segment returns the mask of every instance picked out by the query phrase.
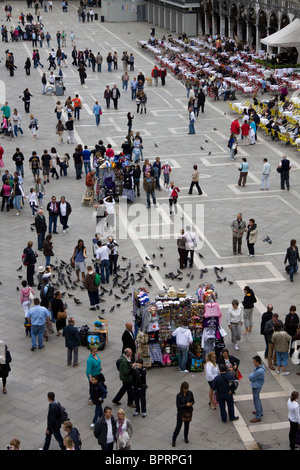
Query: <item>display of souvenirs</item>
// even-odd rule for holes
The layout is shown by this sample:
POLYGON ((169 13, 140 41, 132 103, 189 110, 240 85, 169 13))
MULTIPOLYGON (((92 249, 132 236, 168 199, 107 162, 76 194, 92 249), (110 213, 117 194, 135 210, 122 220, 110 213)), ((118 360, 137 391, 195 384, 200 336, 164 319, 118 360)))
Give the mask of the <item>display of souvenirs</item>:
POLYGON ((188 369, 193 372, 202 371, 206 354, 212 350, 218 352, 225 347, 224 338, 225 332, 221 327, 222 312, 216 300, 217 295, 212 284, 200 284, 194 296, 187 294, 184 289, 175 290, 171 285, 166 291, 160 291, 156 297, 155 301, 151 301, 147 290, 143 288, 133 291, 133 313, 136 335, 138 357, 142 357, 146 367, 155 366, 169 366, 178 364, 176 343, 172 333, 186 321, 192 333, 193 343, 189 349, 188 369))

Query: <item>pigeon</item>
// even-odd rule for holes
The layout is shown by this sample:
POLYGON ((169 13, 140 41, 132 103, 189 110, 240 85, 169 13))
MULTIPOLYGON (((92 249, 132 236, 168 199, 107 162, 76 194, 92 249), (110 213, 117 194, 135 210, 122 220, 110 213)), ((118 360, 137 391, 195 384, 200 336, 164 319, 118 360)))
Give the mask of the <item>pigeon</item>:
POLYGON ((270 238, 268 237, 270 236, 266 236, 263 240, 263 242, 269 242, 267 243, 272 244, 272 242, 270 238))
POLYGON ((114 294, 116 300, 120 300, 121 299, 118 295, 114 294))
POLYGON ((83 303, 78 299, 74 297, 74 302, 78 305, 83 303))
POLYGON ((216 128, 212 128, 216 131, 218 130, 216 128))
POLYGON ((208 155, 211 155, 211 151, 209 151, 208 155))
POLYGON ((110 310, 110 312, 113 312, 115 308, 115 306, 113 306, 110 310))
POLYGON ((18 278, 21 279, 24 277, 20 275, 19 274, 18 278))
POLYGON ((208 143, 209 141, 205 139, 205 142, 208 143))
POLYGON ((186 289, 188 289, 190 287, 190 283, 187 283, 186 285, 186 289))
POLYGON ((147 261, 150 261, 150 257, 149 259, 146 255, 145 258, 147 261))
POLYGON ((232 285, 235 283, 232 281, 228 281, 229 284, 232 285))
POLYGON ((201 150, 205 150, 201 145, 200 148, 201 150))
POLYGON ((18 286, 16 286, 16 290, 19 291, 20 290, 18 286))
POLYGON ((155 142, 155 147, 159 147, 158 146, 155 142))
POLYGON ((122 259, 123 261, 127 260, 127 258, 123 256, 122 255, 122 259))
POLYGON ((73 297, 75 295, 68 293, 69 298, 70 297, 73 297))
POLYGON ((198 255, 200 258, 204 258, 204 257, 199 251, 198 255))
POLYGON ((159 246, 159 249, 162 250, 165 248, 163 246, 159 246))
POLYGON ((178 274, 182 274, 182 273, 178 268, 177 271, 178 274))
POLYGON ((15 271, 21 271, 23 266, 22 265, 15 271))

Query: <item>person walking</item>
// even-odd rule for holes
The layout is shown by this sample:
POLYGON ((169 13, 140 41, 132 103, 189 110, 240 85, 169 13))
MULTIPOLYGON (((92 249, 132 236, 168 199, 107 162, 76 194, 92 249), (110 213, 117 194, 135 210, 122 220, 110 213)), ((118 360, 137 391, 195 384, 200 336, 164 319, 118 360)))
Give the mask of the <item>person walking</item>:
POLYGON ((95 413, 91 424, 89 425, 92 430, 95 426, 95 425, 99 418, 103 417, 103 411, 102 406, 103 402, 107 395, 107 390, 105 384, 105 379, 102 373, 92 376, 90 380, 91 384, 91 400, 95 407, 95 413))
POLYGON ((268 344, 268 366, 270 370, 275 370, 274 365, 276 366, 276 356, 274 348, 274 343, 272 343, 272 336, 275 330, 275 326, 276 324, 280 324, 281 328, 283 328, 283 322, 279 319, 279 315, 277 313, 273 313, 272 318, 266 322, 264 330, 264 333, 266 337, 266 340, 268 344))
POLYGON ((63 336, 65 339, 65 345, 67 349, 67 366, 71 366, 73 358, 73 367, 77 367, 79 365, 78 360, 78 354, 80 343, 80 337, 77 329, 75 326, 75 321, 74 317, 68 317, 68 325, 64 326, 63 331, 63 336))
POLYGON ((121 95, 120 96, 120 92, 116 85, 115 83, 111 91, 111 97, 113 101, 114 105, 114 109, 117 110, 118 108, 118 101, 121 95))
POLYGON ((269 181, 271 170, 271 166, 267 158, 264 158, 263 161, 263 167, 261 179, 261 190, 265 190, 263 189, 269 190, 269 181))
POLYGON ((110 107, 110 101, 112 97, 112 92, 107 84, 105 91, 104 92, 104 98, 106 101, 106 106, 108 110, 110 107))
POLYGON ((69 228, 68 221, 70 215, 72 211, 72 207, 68 201, 67 202, 64 196, 61 196, 61 199, 58 204, 60 222, 63 228, 63 233, 69 232, 69 228))
POLYGON ((0 377, 2 380, 2 391, 5 396, 7 393, 6 385, 7 383, 7 378, 11 370, 10 363, 12 362, 12 358, 9 350, 6 344, 2 341, 0 341, 0 354, 2 359, 1 363, 0 372, 0 377))
POLYGON ((92 404, 92 400, 91 396, 92 392, 92 380, 91 380, 93 376, 99 376, 101 372, 102 367, 101 364, 101 359, 99 358, 98 351, 98 347, 94 346, 90 346, 90 353, 87 360, 86 367, 86 374, 89 384, 89 400, 90 404, 92 404))
POLYGON ((168 187, 169 199, 169 205, 170 215, 172 215, 172 208, 174 204, 175 215, 176 214, 177 216, 177 208, 178 194, 180 191, 180 189, 179 188, 175 186, 174 182, 171 182, 169 188, 168 187))
POLYGON ((100 308, 99 303, 100 303, 99 296, 99 292, 98 287, 100 283, 100 279, 99 277, 99 282, 97 284, 97 276, 100 276, 95 272, 93 272, 93 270, 92 266, 87 266, 87 273, 84 280, 84 286, 87 290, 90 302, 90 306, 89 310, 95 310, 100 308))
POLYGON ((236 219, 231 223, 232 235, 233 254, 236 255, 237 253, 237 246, 238 248, 238 254, 242 254, 241 250, 243 233, 247 231, 246 223, 242 218, 242 214, 238 213, 236 219))
POLYGON ((47 427, 46 431, 45 442, 42 450, 49 450, 50 445, 52 436, 52 434, 57 441, 61 450, 65 450, 66 449, 64 445, 60 430, 61 426, 61 410, 60 405, 55 398, 54 392, 48 392, 47 396, 49 404, 47 419, 47 427))
POLYGON ((133 433, 133 428, 131 423, 129 419, 127 418, 124 410, 120 408, 117 413, 117 419, 116 423, 117 429, 117 437, 116 448, 119 450, 131 450, 131 437, 133 433))
POLYGON ((227 146, 230 150, 230 161, 236 160, 236 159, 235 155, 237 154, 237 150, 238 146, 237 141, 237 134, 233 133, 231 133, 227 146))
POLYGON ((300 260, 299 253, 297 245, 297 241, 293 238, 290 243, 290 247, 288 248, 287 249, 286 255, 284 261, 285 266, 288 260, 288 268, 287 272, 289 272, 290 280, 292 283, 293 281, 293 277, 294 273, 297 273, 298 269, 298 263, 300 260))
POLYGON ((189 128, 188 126, 189 131, 188 134, 195 134, 195 130, 194 126, 195 120, 195 115, 193 110, 191 107, 188 109, 189 113, 189 128))
POLYGON ((77 278, 75 282, 80 282, 80 281, 79 275, 81 271, 82 278, 82 282, 84 282, 85 278, 85 259, 87 258, 86 249, 84 245, 83 239, 79 239, 76 246, 75 246, 71 260, 71 261, 76 272, 77 278))
POLYGON ((247 232, 246 237, 249 256, 252 257, 254 256, 254 245, 257 239, 257 232, 258 234, 257 224, 256 224, 254 219, 249 219, 249 223, 247 227, 247 232))
POLYGON ((216 401, 214 395, 214 390, 212 387, 212 383, 214 379, 218 376, 220 372, 219 367, 216 361, 216 355, 214 351, 212 351, 208 353, 206 357, 205 368, 206 379, 208 383, 209 387, 209 407, 213 410, 217 409, 216 408, 216 401))
POLYGON ((48 234, 45 239, 43 245, 43 253, 46 259, 45 262, 45 267, 49 266, 50 264, 51 256, 54 256, 53 249, 52 234, 48 234))
POLYGON ((244 157, 243 156, 242 161, 238 169, 239 169, 240 173, 238 182, 238 186, 243 186, 244 188, 246 183, 249 167, 249 165, 246 158, 244 157))
POLYGON ((176 397, 177 417, 176 426, 172 438, 172 447, 176 447, 176 440, 178 436, 183 423, 184 425, 184 439, 185 443, 189 443, 188 437, 189 431, 189 426, 192 419, 193 410, 193 406, 195 403, 193 392, 189 388, 189 384, 185 381, 181 383, 180 391, 176 397))
POLYGON ((147 390, 146 377, 147 371, 143 364, 143 359, 139 357, 133 366, 133 382, 132 382, 134 398, 135 406, 135 410, 132 416, 137 416, 141 412, 143 418, 145 418, 147 414, 146 405, 146 388, 147 390))
POLYGON ((290 425, 289 434, 289 440, 290 450, 295 450, 295 440, 297 432, 299 428, 300 422, 300 410, 298 401, 299 395, 298 391, 293 391, 290 396, 287 403, 288 413, 288 417, 290 425))
POLYGON ((265 326, 268 321, 272 319, 273 313, 273 306, 270 304, 267 305, 267 311, 262 314, 260 328, 260 334, 264 336, 266 346, 264 356, 266 360, 268 357, 268 340, 267 336, 265 332, 265 326))
POLYGON ((147 172, 143 181, 143 189, 145 190, 147 199, 147 206, 148 210, 151 206, 150 197, 151 195, 152 199, 152 200, 155 207, 156 207, 156 200, 155 191, 156 187, 155 182, 155 178, 151 176, 151 172, 147 172))
POLYGON ((227 414, 225 406, 225 402, 227 404, 229 419, 231 421, 235 421, 239 419, 239 417, 235 416, 233 395, 235 388, 234 384, 236 380, 236 378, 232 373, 228 372, 225 364, 220 364, 219 366, 220 374, 215 377, 212 382, 212 389, 216 391, 216 394, 219 405, 222 422, 227 423, 227 414))
POLYGON ((184 233, 184 237, 187 241, 186 245, 187 255, 187 261, 189 261, 189 267, 192 268, 194 263, 194 253, 195 249, 197 246, 197 240, 195 235, 193 231, 192 233, 191 230, 190 226, 186 226, 186 229, 184 233))
POLYGON ((174 332, 172 333, 172 337, 175 337, 176 341, 178 357, 178 364, 180 372, 190 372, 186 369, 188 358, 189 348, 193 341, 191 331, 188 326, 189 322, 186 320, 184 320, 182 326, 176 328, 174 332))
POLYGON ((280 374, 281 368, 282 367, 281 375, 284 376, 291 374, 286 370, 288 363, 288 359, 289 345, 292 337, 285 331, 282 328, 280 324, 274 324, 274 332, 272 336, 271 341, 274 345, 274 349, 276 354, 277 374, 280 374))
POLYGON ((50 322, 50 313, 47 308, 40 305, 40 299, 35 297, 34 302, 34 306, 28 310, 27 314, 26 314, 25 318, 30 320, 31 326, 31 342, 32 344, 31 351, 35 351, 37 345, 36 336, 38 339, 38 349, 44 348, 43 341, 43 337, 45 328, 45 324, 50 322))
POLYGON ((249 421, 252 423, 260 422, 263 415, 263 411, 262 404, 260 398, 260 394, 265 378, 265 368, 261 360, 260 356, 257 355, 253 357, 253 363, 255 367, 254 371, 249 375, 249 379, 251 384, 253 399, 255 410, 253 413, 255 417, 249 421))
POLYGON ((248 334, 252 333, 253 321, 253 315, 254 305, 257 301, 257 300, 253 291, 249 286, 245 286, 244 289, 244 298, 242 302, 244 309, 244 311, 243 316, 244 314, 245 331, 241 334, 248 334))
POLYGON ((45 217, 42 209, 39 209, 35 218, 35 222, 34 223, 37 234, 38 248, 40 252, 43 248, 43 244, 45 239, 45 235, 47 230, 47 226, 46 219, 45 217))
POLYGON ((97 421, 94 428, 94 435, 97 439, 99 444, 103 450, 113 450, 113 446, 117 439, 117 428, 116 421, 112 414, 112 408, 108 406, 105 406, 102 418, 97 421))
POLYGON ((99 273, 99 269, 100 267, 101 275, 101 282, 102 284, 109 283, 110 267, 110 263, 109 258, 110 250, 106 244, 102 244, 101 240, 98 240, 97 245, 98 247, 95 254, 96 256, 96 272, 99 273))
POLYGON ((119 377, 122 382, 122 386, 111 402, 117 405, 121 405, 120 400, 126 392, 127 394, 127 406, 135 408, 133 401, 134 399, 133 395, 132 382, 132 351, 130 348, 126 348, 120 358, 119 363, 119 377))
POLYGON ((53 233, 52 232, 52 226, 53 228, 53 232, 54 234, 58 234, 57 229, 57 220, 59 213, 59 207, 55 196, 51 196, 51 200, 47 205, 47 210, 49 214, 49 234, 53 233))
POLYGON ((97 126, 101 125, 100 124, 100 117, 102 114, 102 108, 97 100, 96 102, 95 100, 95 104, 93 108, 93 114, 95 115, 96 125, 97 126))
POLYGON ((241 339, 241 330, 243 323, 243 314, 241 308, 240 309, 238 300, 234 299, 233 301, 232 299, 232 307, 229 308, 227 312, 227 323, 231 333, 231 341, 234 346, 235 350, 239 350, 238 343, 241 339))
POLYGON ((181 229, 181 232, 177 239, 177 246, 179 257, 180 269, 185 269, 187 265, 187 258, 188 252, 185 247, 186 247, 187 240, 186 239, 184 236, 184 229, 181 229))
POLYGON ((288 192, 290 189, 290 181, 289 176, 291 168, 291 164, 290 160, 288 160, 286 155, 283 155, 282 159, 279 163, 277 170, 280 174, 281 190, 285 190, 285 185, 288 192))
POLYGON ((193 191, 193 188, 195 185, 198 191, 198 195, 202 195, 203 194, 201 189, 199 185, 199 175, 198 166, 194 164, 193 169, 194 170, 191 176, 192 181, 191 182, 188 194, 190 194, 191 195, 193 191))
MULTIPOLYGON (((291 337, 293 342, 293 338, 296 334, 298 330, 298 326, 300 322, 299 316, 297 315, 296 311, 296 307, 295 305, 291 305, 288 313, 285 318, 284 325, 284 329, 291 337)), ((292 356, 293 351, 292 346, 290 350, 290 355, 292 356)))
POLYGON ((27 281, 29 286, 31 287, 35 286, 33 277, 34 275, 34 267, 36 263, 37 259, 37 254, 32 250, 33 242, 29 241, 26 248, 23 251, 23 256, 22 254, 23 260, 23 264, 28 267, 27 268, 27 281))

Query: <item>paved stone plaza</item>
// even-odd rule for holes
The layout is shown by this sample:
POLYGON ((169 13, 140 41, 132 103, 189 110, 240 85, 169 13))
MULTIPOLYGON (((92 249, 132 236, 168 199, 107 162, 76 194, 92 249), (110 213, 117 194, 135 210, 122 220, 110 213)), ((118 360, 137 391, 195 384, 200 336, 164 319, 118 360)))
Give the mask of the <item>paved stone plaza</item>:
MULTIPOLYGON (((273 142, 261 132, 256 146, 241 147, 237 161, 230 163, 227 146, 230 126, 233 116, 226 102, 207 99, 205 113, 196 120, 196 135, 188 135, 188 117, 186 92, 183 84, 168 73, 165 87, 145 87, 148 98, 146 115, 137 114, 135 103, 130 97, 130 91, 122 91, 122 65, 119 59, 119 70, 108 73, 105 60, 107 53, 117 51, 120 58, 124 49, 135 56, 135 75, 142 71, 148 78, 156 59, 137 45, 138 40, 147 39, 151 25, 147 23, 77 23, 78 2, 70 2, 69 13, 62 14, 59 2, 54 2, 53 12, 42 13, 45 29, 53 36, 51 46, 56 49, 55 35, 58 29, 68 32, 67 46, 68 68, 62 68, 66 90, 61 102, 78 92, 83 103, 80 122, 76 122, 75 141, 91 147, 101 139, 119 149, 127 133, 127 111, 135 115, 133 129, 143 136, 144 156, 152 161, 159 155, 162 162, 169 161, 172 167, 172 179, 181 190, 179 197, 180 213, 184 220, 203 241, 203 247, 198 247, 204 258, 195 255, 194 280, 190 280, 188 268, 184 273, 183 280, 171 282, 176 289, 190 284, 187 293, 194 294, 198 283, 205 281, 214 283, 223 315, 222 325, 227 332, 226 345, 232 354, 241 359, 240 369, 243 376, 236 395, 236 413, 240 420, 223 425, 219 412, 208 408, 208 386, 204 373, 180 374, 177 367, 149 369, 147 375, 147 418, 132 417, 132 409, 127 407, 124 396, 122 404, 134 428, 132 450, 171 450, 171 440, 176 421, 175 399, 183 380, 187 380, 195 398, 194 416, 190 427, 189 444, 184 443, 182 431, 177 440, 176 450, 187 452, 192 450, 251 449, 288 450, 288 434, 287 401, 291 391, 300 389, 299 366, 289 363, 290 376, 284 377, 266 368, 266 378, 262 393, 264 415, 261 423, 250 425, 253 407, 249 376, 253 369, 252 357, 258 353, 263 357, 264 339, 260 334, 260 317, 270 302, 283 321, 292 303, 300 307, 299 279, 296 275, 293 285, 285 274, 283 260, 291 238, 299 238, 300 218, 300 165, 297 151, 273 142), (233 298, 243 301, 243 287, 248 284, 254 291, 258 301, 255 309, 253 334, 242 337, 239 351, 233 350, 226 322, 227 309, 233 298), (256 219, 259 233, 254 258, 248 258, 244 239, 242 255, 233 256, 230 224, 238 212, 242 212, 244 220, 256 219), (91 49, 94 53, 101 52, 104 58, 101 74, 87 69, 87 83, 81 87, 76 67, 71 66, 71 42, 69 36, 71 29, 76 33, 75 42, 78 50, 91 49), (279 177, 276 168, 284 151, 292 163, 290 192, 280 190, 279 177), (120 90, 119 110, 106 110, 103 95, 105 87, 116 83, 120 90), (187 195, 194 163, 199 166, 202 195, 187 195), (264 156, 268 158, 272 166, 269 192, 259 190, 264 156), (246 187, 237 187, 238 167, 242 156, 246 156, 250 166, 246 187), (100 127, 96 127, 92 109, 97 98, 103 108, 100 127), (213 266, 224 266, 223 274, 228 280, 217 284, 213 266), (206 267, 208 271, 200 281, 199 270, 206 267), (261 241, 268 235, 273 244, 261 241)), ((0 446, 1 450, 14 436, 20 439, 22 449, 38 449, 43 446, 48 405, 47 391, 54 391, 58 400, 67 408, 72 422, 79 429, 85 450, 99 450, 90 426, 95 409, 88 404, 88 386, 85 371, 88 349, 80 347, 78 368, 67 368, 64 338, 52 335, 42 351, 30 352, 31 343, 24 330, 24 315, 16 287, 21 285, 18 275, 26 276, 25 271, 17 272, 23 250, 30 239, 37 249, 36 233, 30 231, 30 210, 27 200, 19 218, 14 211, 1 213, 1 280, 0 339, 6 342, 12 355, 11 371, 7 384, 8 395, 0 394, 0 446)), ((32 52, 31 42, 2 44, 1 49, 0 79, 6 84, 1 93, 1 107, 6 99, 12 110, 16 106, 21 113, 24 136, 10 141, 2 139, 5 167, 13 172, 14 166, 11 159, 16 147, 20 147, 26 159, 24 185, 26 196, 32 184, 32 176, 27 163, 33 149, 39 154, 55 145, 59 153, 68 152, 72 155, 75 146, 57 145, 55 103, 58 97, 42 95, 41 74, 48 71, 46 41, 40 53, 44 69, 32 67, 30 77, 25 76, 24 61, 32 52), (38 139, 33 143, 21 97, 26 86, 32 94, 31 110, 39 121, 38 139), (13 51, 17 68, 11 79, 4 65, 6 47, 13 51)), ((169 219, 167 191, 156 192, 158 207, 147 212, 144 190, 130 209, 133 220, 136 204, 142 204, 142 235, 137 239, 135 222, 126 229, 126 207, 117 208, 118 229, 116 238, 120 245, 120 263, 123 268, 131 261, 130 272, 136 272, 148 256, 161 269, 148 271, 152 276, 150 294, 153 301, 160 287, 170 285, 164 274, 178 269, 176 237, 180 227, 180 217, 169 219), (164 246, 163 257, 152 257, 160 245, 164 246), (171 227, 169 239, 162 235, 162 227, 171 227)), ((92 258, 92 240, 95 230, 91 207, 82 206, 81 200, 85 190, 84 180, 76 181, 72 161, 67 175, 46 185, 45 208, 52 195, 65 195, 72 207, 69 233, 64 234, 58 223, 58 235, 53 236, 55 256, 60 260, 69 261, 78 239, 82 238, 87 246, 88 260, 92 258)), ((131 302, 123 300, 121 307, 109 312, 116 299, 106 293, 102 316, 108 319, 108 345, 100 355, 109 393, 104 403, 108 405, 120 386, 115 363, 121 352, 121 338, 126 320, 131 320, 131 302)), ((68 313, 75 317, 77 326, 94 323, 95 315, 90 311, 87 293, 78 288, 73 292, 83 303, 78 306, 67 295, 68 313)), ((21 8, 26 13, 25 2, 15 1, 11 25, 16 25, 21 8)), ((60 449, 53 438, 50 449, 60 449)), ((156 27, 157 37, 167 33, 156 27)), ((41 252, 38 264, 45 263, 41 252)), ((238 102, 246 98, 238 93, 238 102)), ((2 10, 1 20, 6 21, 2 10)))

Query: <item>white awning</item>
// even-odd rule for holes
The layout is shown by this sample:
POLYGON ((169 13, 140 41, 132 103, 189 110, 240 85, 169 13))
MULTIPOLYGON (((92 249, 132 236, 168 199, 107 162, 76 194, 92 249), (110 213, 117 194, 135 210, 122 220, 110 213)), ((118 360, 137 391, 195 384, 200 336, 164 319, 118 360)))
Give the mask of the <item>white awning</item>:
POLYGON ((277 47, 296 47, 299 51, 300 45, 300 19, 296 18, 291 23, 275 33, 260 40, 260 42, 266 45, 277 47))

